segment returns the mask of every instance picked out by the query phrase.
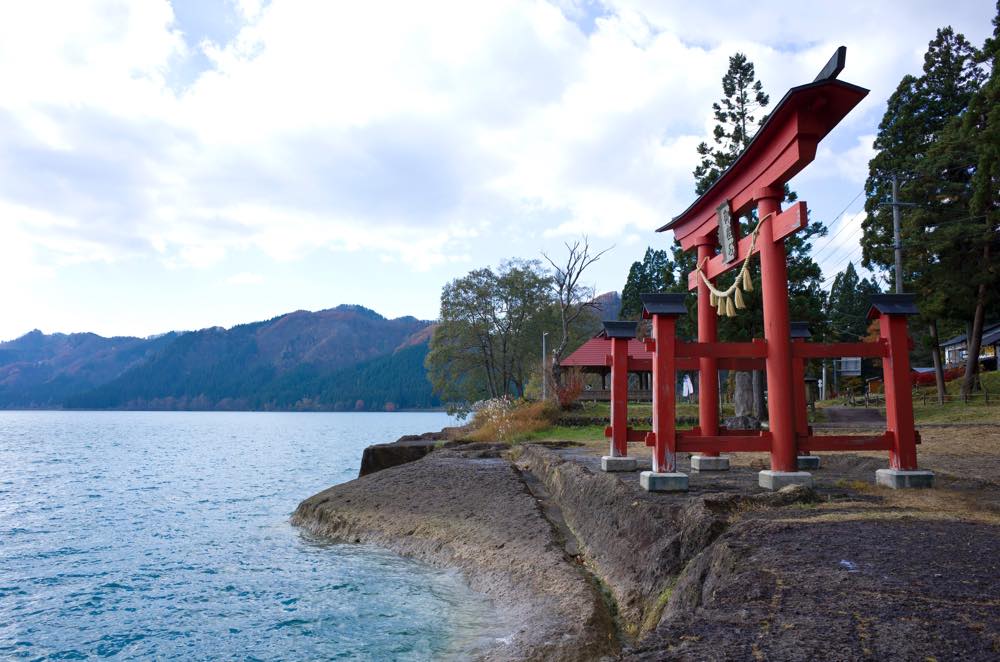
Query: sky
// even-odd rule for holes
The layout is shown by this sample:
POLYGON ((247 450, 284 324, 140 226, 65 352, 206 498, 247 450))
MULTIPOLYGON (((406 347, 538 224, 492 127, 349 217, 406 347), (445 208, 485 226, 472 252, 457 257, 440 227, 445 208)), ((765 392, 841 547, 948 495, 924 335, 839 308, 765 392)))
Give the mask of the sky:
POLYGON ((34 0, 0 4, 0 278, 4 284, 0 339, 12 339, 30 330, 141 336, 267 319, 296 309, 318 310, 344 303, 362 304, 388 317, 436 318, 442 285, 476 268, 509 259, 564 255, 564 244, 586 235, 595 249, 612 248, 585 276, 598 291, 621 290, 630 264, 649 247, 669 248, 671 236, 653 231, 692 203, 696 145, 711 136, 712 114, 730 54, 743 51, 752 61, 774 105, 789 87, 811 81, 839 45, 847 46, 847 66, 839 78, 871 89, 869 96, 821 144, 815 162, 790 182, 812 214, 833 228, 828 239, 818 239, 816 255, 828 277, 860 258, 861 196, 874 135, 887 99, 905 73, 919 73, 925 48, 939 26, 951 25, 978 46, 991 30, 994 0, 789 2, 612 0, 361 2, 285 0, 34 0))

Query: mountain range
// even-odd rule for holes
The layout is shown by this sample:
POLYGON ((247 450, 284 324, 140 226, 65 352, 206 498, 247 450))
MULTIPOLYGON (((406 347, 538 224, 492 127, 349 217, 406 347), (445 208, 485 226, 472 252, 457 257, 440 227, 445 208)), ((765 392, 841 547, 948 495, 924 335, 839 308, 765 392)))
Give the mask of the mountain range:
POLYGON ((362 306, 344 305, 316 312, 297 311, 268 320, 226 328, 216 327, 188 332, 173 332, 150 338, 121 337, 105 338, 92 333, 46 334, 36 330, 14 340, 0 343, 0 408, 295 410, 385 410, 438 407, 423 365, 434 323, 410 317, 388 319, 362 306))

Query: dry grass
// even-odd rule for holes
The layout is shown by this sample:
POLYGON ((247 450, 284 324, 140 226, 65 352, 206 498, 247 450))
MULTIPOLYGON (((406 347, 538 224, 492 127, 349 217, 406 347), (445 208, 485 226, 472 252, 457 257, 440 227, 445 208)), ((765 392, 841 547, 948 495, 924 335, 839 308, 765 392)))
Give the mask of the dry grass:
POLYGON ((857 492, 879 496, 878 501, 834 501, 818 504, 814 513, 806 517, 782 518, 778 522, 812 524, 827 522, 889 521, 908 519, 956 522, 974 522, 1000 527, 1000 512, 984 508, 978 500, 966 492, 939 488, 928 490, 892 490, 866 483, 857 485, 857 492))
POLYGON ((472 422, 472 430, 466 437, 474 441, 500 441, 510 443, 522 441, 531 437, 531 435, 552 426, 559 414, 559 409, 550 403, 541 401, 508 403, 501 401, 496 401, 476 412, 472 422))

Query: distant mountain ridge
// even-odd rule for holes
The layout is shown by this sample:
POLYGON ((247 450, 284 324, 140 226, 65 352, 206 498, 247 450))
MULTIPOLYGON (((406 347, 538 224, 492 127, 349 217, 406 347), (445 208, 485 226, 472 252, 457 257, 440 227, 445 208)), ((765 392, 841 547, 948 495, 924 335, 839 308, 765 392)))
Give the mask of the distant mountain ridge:
POLYGON ((0 345, 0 408, 24 407, 110 409, 378 410, 439 406, 422 367, 433 323, 408 316, 390 320, 362 306, 344 305, 316 312, 296 311, 269 320, 235 326, 229 330, 217 327, 150 338, 105 338, 92 334, 46 334, 36 331, 0 345))

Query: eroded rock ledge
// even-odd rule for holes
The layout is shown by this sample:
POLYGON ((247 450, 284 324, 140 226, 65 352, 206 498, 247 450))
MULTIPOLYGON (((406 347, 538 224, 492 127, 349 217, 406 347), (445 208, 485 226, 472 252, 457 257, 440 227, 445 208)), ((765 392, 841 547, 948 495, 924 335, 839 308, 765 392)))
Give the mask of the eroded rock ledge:
POLYGON ((544 517, 516 469, 493 447, 476 443, 461 450, 441 449, 418 461, 394 467, 331 488, 300 503, 291 521, 319 535, 342 541, 373 543, 435 564, 461 569, 473 589, 491 596, 506 622, 510 634, 475 653, 480 658, 502 660, 516 659, 563 660, 597 659, 618 649, 614 626, 603 597, 584 569, 567 557, 550 522, 544 517))
POLYGON ((630 660, 993 659, 1000 651, 1000 528, 986 515, 984 521, 928 520, 868 507, 880 499, 837 486, 871 458, 838 456, 816 492, 800 488, 765 494, 744 486, 754 484, 750 468, 712 479, 686 495, 647 494, 631 476, 605 474, 594 469, 595 460, 573 450, 527 445, 505 452, 502 447, 478 444, 437 450, 422 459, 331 488, 301 503, 292 520, 315 533, 340 540, 371 542, 427 561, 461 569, 472 587, 493 597, 511 635, 473 654, 484 659, 630 660))

